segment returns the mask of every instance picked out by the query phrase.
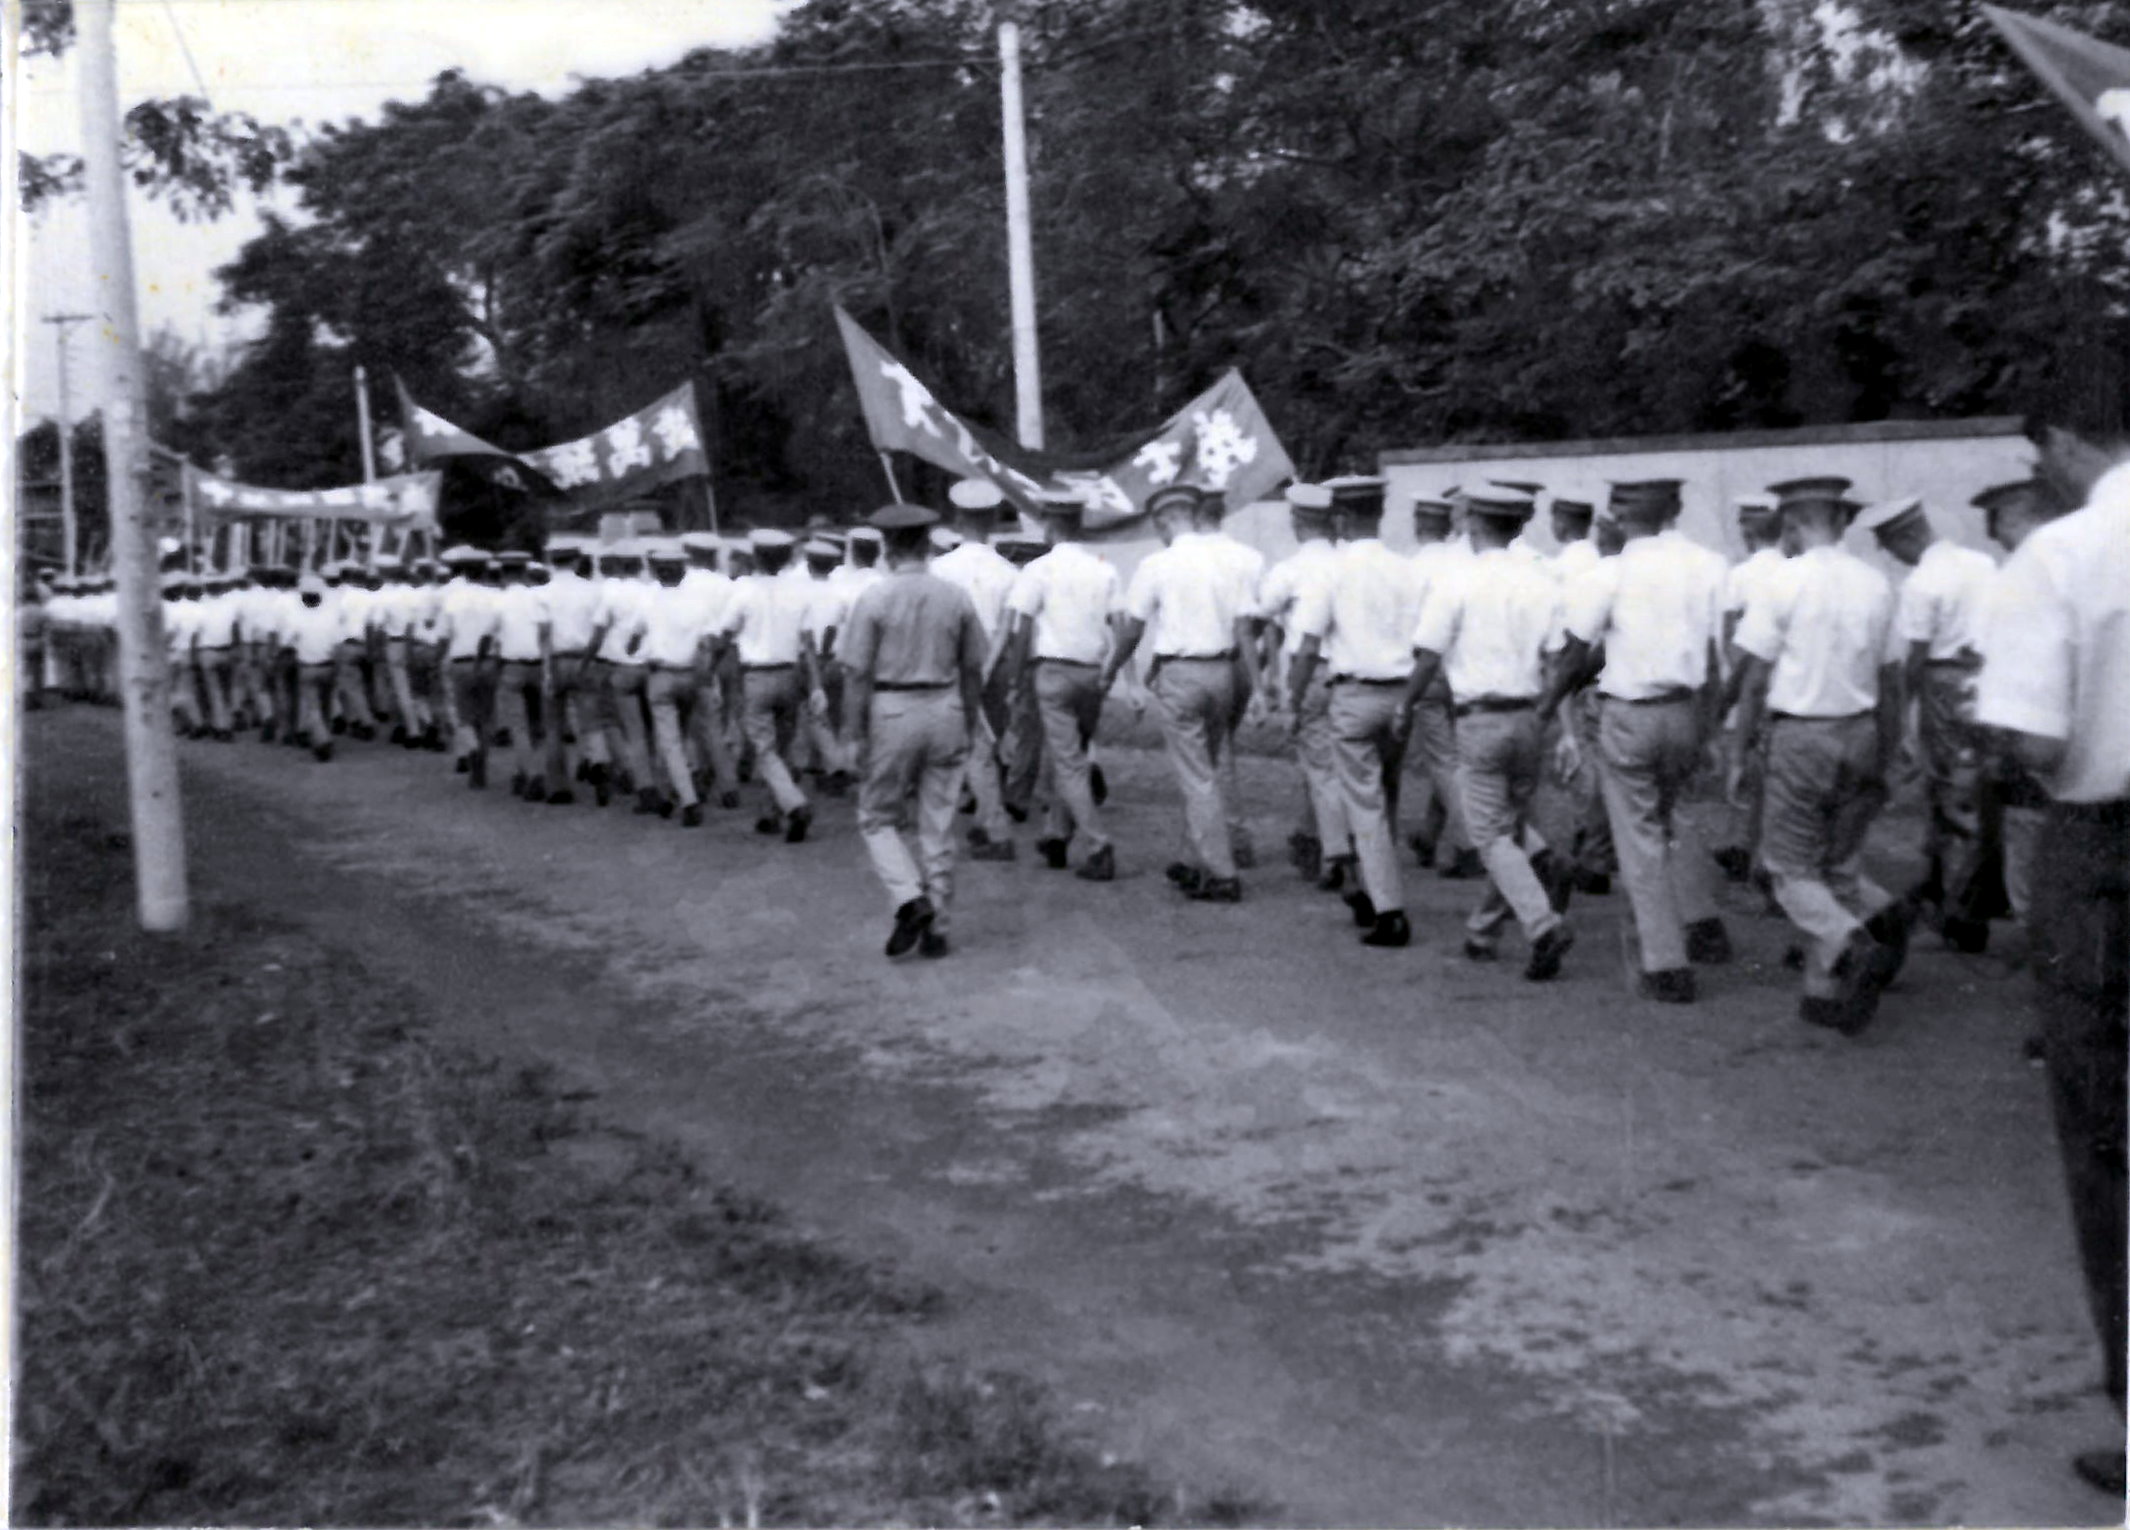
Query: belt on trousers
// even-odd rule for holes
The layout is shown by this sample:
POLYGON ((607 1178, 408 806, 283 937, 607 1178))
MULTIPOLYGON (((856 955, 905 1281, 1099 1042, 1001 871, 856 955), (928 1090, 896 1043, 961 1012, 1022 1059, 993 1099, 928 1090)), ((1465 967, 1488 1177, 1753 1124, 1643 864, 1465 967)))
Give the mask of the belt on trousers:
POLYGON ((1189 662, 1220 662, 1232 660, 1235 656, 1235 649, 1207 654, 1166 654, 1154 656, 1162 663, 1189 662))
POLYGON ((1336 674, 1330 677, 1330 685, 1355 684, 1369 686, 1402 686, 1408 683, 1409 677, 1387 678, 1373 678, 1347 674, 1336 674))
POLYGON ((1099 668, 1099 661, 1086 661, 1055 656, 1036 655, 1036 662, 1043 664, 1050 664, 1089 669, 1099 668))
POLYGON ((201 653, 226 653, 230 651, 232 645, 203 645, 197 651, 201 653))
POLYGON ((694 673, 695 667, 693 662, 680 662, 652 661, 650 667, 657 670, 671 672, 694 673))
POLYGON ((876 681, 873 686, 874 692, 915 692, 942 691, 952 689, 957 682, 904 682, 876 681))
POLYGON ((1696 700, 1698 692, 1688 687, 1675 687, 1646 697, 1626 698, 1607 695, 1603 696, 1604 700, 1632 706, 1646 706, 1672 704, 1696 700))
POLYGON ((1772 720, 1812 723, 1834 723, 1849 722, 1872 716, 1871 712, 1867 710, 1833 716, 1810 716, 1779 711, 1771 711, 1769 715, 1772 720))
POLYGON ((1532 698, 1478 698, 1471 701, 1454 704, 1453 717, 1461 718, 1476 713, 1506 713, 1535 709, 1536 701, 1532 698))
POLYGON ((1968 652, 1948 657, 1927 659, 1924 664, 1928 668, 1941 668, 1957 670, 1976 670, 1982 667, 1983 661, 1980 655, 1968 652))
POLYGON ((745 664, 741 666, 743 673, 766 672, 774 672, 792 669, 797 667, 795 662, 751 665, 745 664))

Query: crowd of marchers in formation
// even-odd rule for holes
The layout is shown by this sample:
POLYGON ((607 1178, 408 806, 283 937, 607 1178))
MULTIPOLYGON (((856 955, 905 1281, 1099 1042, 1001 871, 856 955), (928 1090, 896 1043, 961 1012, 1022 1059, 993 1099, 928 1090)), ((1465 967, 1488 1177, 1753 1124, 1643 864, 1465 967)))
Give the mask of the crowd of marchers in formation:
MULTIPOLYGON (((1491 963, 1519 929, 1529 981, 1556 979, 1574 946, 1570 898, 1622 892, 1645 999, 1692 1003, 1696 968, 1732 957, 1714 881, 1751 882, 1796 929, 1802 1020, 1852 1036, 1867 1028, 1922 922, 1958 952, 1980 952, 2005 911, 2028 925, 2053 1102, 2112 1397, 2123 1391, 2123 1028, 2130 863, 2130 465, 2103 474, 2081 508, 2043 476, 1994 486, 1973 497, 2006 563, 1941 535, 1915 498, 1861 506, 1841 477, 1797 478, 1732 506, 1747 555, 1736 564, 1681 533, 1678 481, 1615 483, 1603 505, 1492 481, 1412 503, 1413 553, 1384 543, 1385 482, 1359 476, 1287 488, 1296 552, 1275 564, 1224 531, 1221 495, 1181 484, 1157 490, 1146 510, 1163 544, 1125 581, 1089 542, 1080 495, 1038 495, 1043 536, 997 535, 1000 490, 980 479, 954 485, 950 526, 920 506, 886 506, 862 526, 605 542, 555 536, 541 557, 452 546, 437 559, 164 576, 175 726, 225 743, 243 729, 330 760, 339 737, 445 752, 475 790, 488 786, 492 750, 510 750, 512 793, 550 806, 633 797, 637 812, 702 824, 705 799, 734 810, 751 781, 768 794, 756 830, 804 842, 821 795, 858 790, 857 829, 893 912, 887 955, 946 956, 960 812, 972 857, 1014 861, 1014 826, 1039 809, 1043 865, 1103 884, 1119 875, 1094 743, 1119 677, 1154 705, 1181 798, 1186 855, 1165 868, 1182 898, 1233 905, 1256 858, 1240 814, 1235 738, 1246 721, 1281 720, 1291 733, 1303 816, 1288 845, 1298 873, 1343 900, 1369 949, 1409 945, 1405 855, 1480 889, 1461 934, 1466 958, 1491 963), (1913 718, 1925 786, 1922 880, 1896 894, 1871 880, 1863 855, 1913 718), (1530 821, 1548 765, 1571 788, 1568 842, 1548 845, 1530 821), (1715 785, 1726 829, 1711 846, 1681 806, 1715 785), (1906 570, 1898 586, 1842 544, 1861 530, 1906 570), (1554 546, 1529 534, 1544 499, 1554 546)), ((58 579, 30 603, 24 659, 68 696, 109 700, 114 690, 112 582, 58 579)), ((2088 1477, 2121 1483, 2120 1453, 2080 1459, 2088 1477)))
MULTIPOLYGON (((1047 797, 1038 853, 1092 881, 1117 874, 1092 748, 1105 696, 1139 653, 1181 793, 1190 855, 1166 868, 1185 898, 1234 903, 1254 850, 1239 811, 1234 733, 1251 716, 1289 718, 1307 807, 1289 850, 1300 873, 1346 901, 1368 947, 1410 943, 1398 822, 1405 802, 1419 864, 1484 884, 1463 931, 1464 955, 1491 962, 1512 924, 1525 938, 1527 979, 1555 978, 1574 942, 1569 899, 1623 883, 1650 1000, 1692 1002, 1695 965, 1727 961, 1732 945, 1713 896, 1717 874, 1756 881, 1802 932, 1803 1018, 1853 1035, 1870 1020, 1920 915, 1959 950, 1982 950, 1992 914, 2026 908, 2040 789, 1974 723, 1984 604, 1998 568, 1988 555, 1937 536, 1913 499, 1862 509, 1837 478, 1798 479, 1735 507, 1747 555, 1737 566, 1678 532, 1677 481, 1617 484, 1604 506, 1550 497, 1552 552, 1529 536, 1542 485, 1492 482, 1413 503, 1414 554, 1383 542, 1384 482, 1355 477, 1287 490, 1297 552, 1275 565, 1223 531, 1220 495, 1176 485, 1148 507, 1163 544, 1125 585, 1083 540, 1078 496, 1044 496, 1045 537, 993 536, 1002 497, 980 479, 954 486, 954 526, 927 525, 920 560, 970 598, 983 644, 971 747, 953 796, 974 813, 972 856, 1013 859, 1013 823, 1047 797), (1913 701, 1927 788, 1924 882, 1898 897, 1869 880, 1861 858, 1913 701), (1709 849, 1679 808, 1705 770, 1721 776, 1737 820, 1729 842, 1709 849), (1572 842, 1548 845, 1529 811, 1548 759, 1577 794, 1572 842), (1840 543, 1860 519, 1911 572, 1899 590, 1840 543)), ((769 794, 757 830, 803 842, 820 794, 842 795, 862 766, 847 706, 850 613, 887 571, 880 527, 546 544, 544 557, 455 546, 430 559, 163 575, 175 725, 188 736, 229 741, 240 728, 329 760, 340 737, 446 752, 476 790, 489 784, 492 751, 508 750, 512 794, 549 805, 633 796, 636 811, 701 825, 706 801, 731 810, 752 778, 769 794)), ((55 683, 68 694, 110 694, 113 596, 109 580, 56 581, 46 600, 55 683)), ((2006 547, 2068 507, 2039 479, 1990 488, 1975 500, 2006 547)), ((952 847, 925 846, 919 892, 940 925, 952 847)))

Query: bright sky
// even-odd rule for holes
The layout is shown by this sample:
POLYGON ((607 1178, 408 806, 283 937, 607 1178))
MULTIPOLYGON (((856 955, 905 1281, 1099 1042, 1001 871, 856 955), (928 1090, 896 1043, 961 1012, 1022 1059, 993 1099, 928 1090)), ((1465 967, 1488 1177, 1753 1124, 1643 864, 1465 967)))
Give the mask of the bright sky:
MULTIPOLYGON (((316 123, 373 116, 387 99, 419 99, 436 73, 456 66, 480 82, 560 94, 579 76, 622 75, 673 62, 696 46, 742 45, 766 39, 792 0, 118 0, 117 44, 122 108, 145 98, 206 92, 217 109, 246 111, 263 121, 316 123)), ((247 203, 217 223, 186 225, 138 194, 132 206, 135 263, 144 329, 174 326, 189 342, 217 341, 231 334, 229 323, 210 312, 217 291, 211 275, 257 230, 257 210, 247 203)), ((14 333, 22 422, 57 413, 56 327, 37 322, 47 312, 88 312, 92 283, 84 219, 76 202, 29 219, 18 272, 24 294, 14 333)), ((27 153, 78 152, 79 130, 72 55, 23 61, 18 144, 27 153)), ((73 415, 87 412, 82 326, 74 332, 73 415)))

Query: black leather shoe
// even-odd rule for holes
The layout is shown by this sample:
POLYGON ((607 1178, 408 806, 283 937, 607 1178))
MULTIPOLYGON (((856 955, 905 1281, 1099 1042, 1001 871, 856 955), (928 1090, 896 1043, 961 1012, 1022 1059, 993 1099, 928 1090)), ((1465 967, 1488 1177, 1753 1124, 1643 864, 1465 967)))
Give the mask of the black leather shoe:
POLYGON ((764 835, 775 835, 783 833, 785 826, 782 814, 776 811, 756 820, 754 827, 757 833, 764 835))
POLYGON ((1638 975, 1637 988, 1640 997, 1660 1003, 1687 1004, 1694 1002, 1697 996, 1697 986, 1694 974, 1689 968, 1677 968, 1651 972, 1646 970, 1638 975))
POLYGON ((1239 903, 1242 899, 1242 887, 1238 878, 1217 878, 1208 876, 1186 891, 1186 896, 1194 901, 1217 903, 1239 903))
POLYGON ((1333 893, 1341 893, 1345 887, 1349 870, 1357 867, 1356 858, 1346 855, 1334 855, 1326 859, 1316 885, 1321 890, 1333 893))
POLYGON ((1196 885, 1203 879, 1203 872, 1191 864, 1179 861, 1170 863, 1165 869, 1164 875, 1174 885, 1187 889, 1196 885))
POLYGON ((1115 859, 1113 846, 1103 845, 1089 855, 1085 862, 1076 870, 1075 875, 1080 879, 1092 882, 1109 882, 1115 879, 1115 859))
POLYGON ((1448 865, 1438 870, 1438 875, 1445 880, 1474 880, 1486 876, 1484 862, 1477 849, 1467 848, 1457 852, 1448 865))
POLYGON ((315 761, 322 763, 330 762, 333 756, 333 745, 329 742, 324 742, 315 746, 312 751, 315 761))
POLYGON ((947 936, 927 927, 920 937, 918 951, 920 956, 927 959, 939 959, 949 955, 951 948, 947 936))
POLYGON ((1091 763, 1089 768, 1090 774, 1090 793, 1093 801, 1098 807, 1106 803, 1109 793, 1106 777, 1100 764, 1091 763))
POLYGON ((1915 920, 1915 905, 1901 899, 1881 910, 1865 923, 1865 930, 1887 953, 1875 961, 1871 970, 1871 981, 1880 989, 1889 986, 1899 974, 1907 956, 1910 936, 1915 920))
POLYGON ((1608 896, 1612 889, 1612 876, 1608 873, 1576 869, 1572 875, 1571 884, 1574 890, 1592 897, 1608 896))
POLYGON ((1571 928, 1564 921, 1546 931, 1532 944, 1523 976, 1530 981, 1548 981, 1559 974, 1564 957, 1574 944, 1575 937, 1571 928))
POLYGON ((523 797, 528 784, 526 776, 521 772, 514 772, 510 780, 509 786, 512 796, 523 797))
POLYGON ((1791 944, 1785 948, 1780 964, 1786 971, 1803 971, 1807 963, 1807 951, 1801 944, 1791 944))
POLYGON ((1875 1014, 1876 995, 1868 992, 1856 998, 1803 996, 1800 1000, 1798 1017, 1806 1023, 1834 1030, 1845 1036, 1853 1037, 1865 1029, 1875 1014))
POLYGON ((572 805, 575 800, 573 791, 566 789, 547 794, 545 800, 548 805, 572 805))
POLYGON ((523 799, 529 803, 540 803, 546 800, 547 795, 544 785, 537 781, 528 781, 523 794, 523 799))
POLYGON ((348 726, 347 719, 343 717, 336 717, 331 720, 329 727, 331 735, 341 736, 346 733, 348 726))
POLYGON ((810 806, 802 805, 787 815, 784 830, 784 838, 787 843, 796 844, 804 841, 813 818, 813 812, 810 806))
POLYGON ((1987 951, 1990 935, 1990 928, 1987 922, 1948 914, 1941 922, 1940 932, 1948 947, 1962 954, 1979 955, 1987 951))
POLYGON ((1436 843, 1423 835, 1416 833, 1408 837, 1408 846, 1414 853, 1418 866, 1423 869, 1433 869, 1436 863, 1437 853, 1436 843))
POLYGON ((1253 846, 1246 841, 1238 840, 1232 845, 1232 856, 1238 869, 1253 869, 1257 863, 1253 846))
POLYGON ((1017 843, 1011 840, 995 840, 971 849, 970 856, 973 861, 1000 861, 1009 862, 1017 860, 1017 843))
POLYGON ((726 810, 735 810, 739 808, 742 800, 740 794, 737 790, 726 790, 719 793, 717 803, 720 808, 726 810))
POLYGON ((2126 1496, 2125 1453, 2121 1450, 2084 1452, 2073 1458, 2074 1471, 2082 1480, 2120 1503, 2126 1496))
POLYGON ((589 781, 592 767, 589 761, 580 758, 575 768, 574 778, 577 783, 585 783, 589 781))
POLYGON ((1716 849, 1712 853, 1712 859, 1729 882, 1741 884, 1747 881, 1751 870, 1751 852, 1744 847, 1730 846, 1716 849))
POLYGON ((1069 840, 1057 837, 1045 837, 1036 841, 1036 848, 1049 869, 1065 870, 1069 864, 1069 840))
POLYGON ((1362 945, 1378 948, 1403 948, 1411 943, 1411 929, 1407 915, 1401 910, 1389 910, 1379 915, 1370 929, 1361 938, 1362 945))
POLYGON ((1532 869, 1547 897, 1549 903, 1555 913, 1564 914, 1568 909, 1575 887, 1576 875, 1573 867, 1569 866, 1553 849, 1547 848, 1531 858, 1532 869))
POLYGON ((1377 914, 1370 895, 1364 890, 1357 889, 1344 895, 1343 899, 1357 928, 1370 929, 1376 922, 1377 914))
POLYGON ((1462 953, 1466 959, 1476 962, 1493 962, 1498 960, 1498 951, 1495 946, 1467 937, 1462 946, 1462 953))
POLYGON ((1694 963, 1704 965, 1723 965, 1733 961, 1734 952, 1726 927, 1720 918, 1713 917, 1688 924, 1684 930, 1688 959, 1694 963))
POLYGON ((691 828, 700 826, 703 821, 702 809, 699 803, 689 803, 681 810, 680 823, 683 828, 691 828))
POLYGON ((647 787, 637 790, 636 801, 633 811, 636 815, 646 816, 661 813, 663 805, 660 795, 653 789, 647 787))
POLYGON ((485 789, 487 785, 487 771, 486 760, 477 754, 469 763, 469 786, 474 789, 485 789))
POLYGON ((980 824, 970 828, 967 832, 966 842, 970 850, 974 851, 988 846, 992 841, 987 830, 980 824))
POLYGON ((493 732, 491 742, 493 747, 502 748, 507 748, 511 747, 513 740, 512 730, 507 727, 498 727, 493 732))
POLYGON ((467 774, 471 768, 471 758, 463 756, 454 760, 454 771, 458 774, 467 774))
POLYGON ((884 948, 886 955, 891 958, 903 956, 916 947, 936 916, 936 910, 926 897, 920 896, 906 902, 896 910, 894 926, 884 948))

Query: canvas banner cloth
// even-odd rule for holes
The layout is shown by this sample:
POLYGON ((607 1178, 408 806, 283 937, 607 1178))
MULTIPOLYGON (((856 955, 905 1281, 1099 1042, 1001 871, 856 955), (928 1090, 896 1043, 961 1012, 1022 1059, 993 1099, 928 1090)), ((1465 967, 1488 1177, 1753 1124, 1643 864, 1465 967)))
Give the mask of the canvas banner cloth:
POLYGON ((2050 88, 2090 134, 2110 153, 2119 168, 2130 173, 2130 49, 2107 43, 2057 22, 1986 4, 1981 9, 2022 60, 2050 88))
POLYGON ((243 484, 199 471, 188 464, 185 470, 196 510, 204 518, 276 517, 285 519, 358 522, 409 529, 435 529, 442 474, 434 470, 395 475, 364 484, 316 490, 279 490, 243 484))
POLYGON ((1087 502, 1086 527, 1097 536, 1136 535, 1147 497, 1156 489, 1181 482, 1223 493, 1232 507, 1260 498, 1294 474, 1293 464, 1239 371, 1232 370, 1156 428, 1107 447, 1074 454, 1034 452, 1016 446, 948 411, 910 369, 840 307, 835 310, 871 441, 878 450, 904 450, 959 476, 990 479, 1023 512, 1033 511, 1035 494, 1046 488, 1071 488, 1087 502))
POLYGON ((587 505, 627 499, 677 479, 705 475, 707 467, 694 388, 691 381, 592 435, 537 450, 510 453, 476 436, 416 402, 401 388, 408 454, 416 464, 427 465, 457 458, 483 464, 491 480, 510 488, 558 492, 587 505))

